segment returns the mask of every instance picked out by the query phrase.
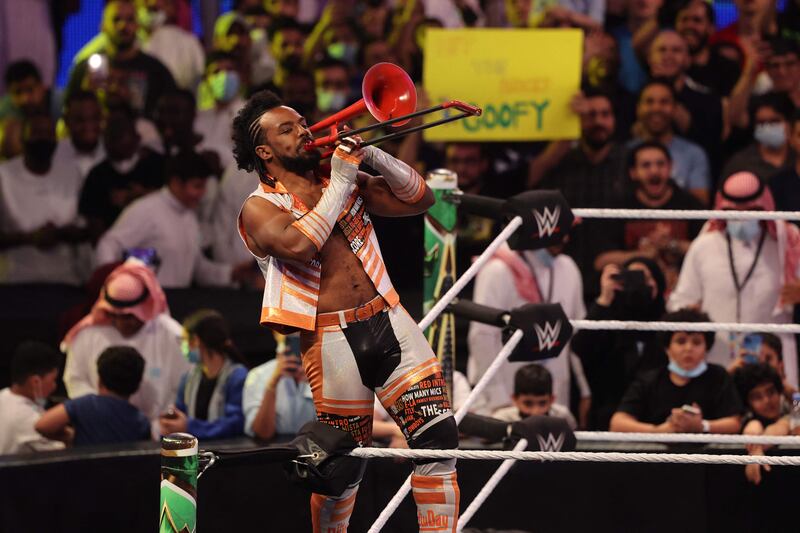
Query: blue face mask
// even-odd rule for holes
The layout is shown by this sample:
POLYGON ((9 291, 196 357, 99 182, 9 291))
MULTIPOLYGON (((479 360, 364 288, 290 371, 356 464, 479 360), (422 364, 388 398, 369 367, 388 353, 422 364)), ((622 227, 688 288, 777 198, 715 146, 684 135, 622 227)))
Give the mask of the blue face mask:
POLYGON ((777 149, 783 146, 786 142, 786 128, 782 122, 778 122, 774 123, 757 124, 754 131, 754 139, 760 144, 772 149, 777 149))
POLYGON ((552 268, 555 258, 547 249, 541 248, 543 249, 538 249, 533 252, 536 258, 547 268, 552 268))
POLYGON ((686 370, 681 367, 674 361, 670 360, 668 367, 669 371, 677 375, 687 379, 692 379, 698 377, 704 373, 708 369, 707 364, 704 360, 694 368, 690 370, 686 370))
POLYGON ((226 103, 232 101, 239 93, 241 82, 238 72, 234 71, 227 71, 223 70, 209 76, 208 81, 213 96, 216 101, 226 103))
POLYGON ((755 220, 749 220, 745 221, 737 220, 729 220, 726 224, 726 230, 730 237, 745 242, 751 242, 759 236, 761 229, 759 221, 755 220))
POLYGON ((194 364, 199 364, 201 359, 199 351, 190 347, 188 340, 183 340, 181 346, 184 356, 189 363, 194 364))

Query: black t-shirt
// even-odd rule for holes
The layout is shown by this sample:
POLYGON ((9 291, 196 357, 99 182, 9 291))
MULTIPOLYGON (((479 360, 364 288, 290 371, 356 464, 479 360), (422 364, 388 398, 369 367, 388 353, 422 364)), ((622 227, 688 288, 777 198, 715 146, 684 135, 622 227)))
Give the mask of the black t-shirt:
MULTIPOLYGON (((175 88, 175 82, 170 72, 158 59, 140 51, 131 59, 123 61, 117 59, 111 60, 111 68, 117 70, 125 72, 125 95, 128 99, 128 103, 137 111, 143 112, 145 116, 152 116, 159 98, 167 91, 175 88)), ((74 92, 84 87, 84 81, 88 74, 88 59, 80 62, 72 70, 66 91, 65 100, 74 92)))
POLYGON ((741 402, 731 377, 723 367, 710 363, 706 372, 681 387, 674 384, 670 378, 670 371, 665 367, 640 374, 627 390, 617 410, 629 414, 641 422, 653 424, 661 424, 669 417, 673 408, 696 403, 700 406, 704 420, 713 420, 743 413, 741 402))
POLYGON ((721 97, 706 87, 689 78, 677 95, 677 100, 685 107, 692 117, 689 129, 684 133, 685 137, 696 143, 703 148, 709 159, 712 176, 717 176, 721 168, 722 162, 722 152, 721 147, 723 123, 723 113, 721 97))
POLYGON ((707 65, 700 65, 692 64, 688 70, 687 74, 695 81, 709 88, 716 94, 720 96, 728 96, 735 86, 739 78, 741 70, 739 64, 735 61, 724 56, 719 53, 716 47, 712 47, 707 65))
POLYGON ((197 394, 195 401, 195 414, 194 418, 201 420, 208 420, 208 410, 210 401, 217 383, 217 377, 212 379, 208 378, 204 374, 201 379, 200 383, 198 387, 197 394))
POLYGON ((141 157, 131 171, 125 174, 118 172, 108 159, 103 160, 90 171, 81 191, 79 203, 79 213, 88 219, 99 220, 107 229, 111 226, 124 208, 137 197, 157 189, 163 185, 164 159, 162 155, 151 152, 145 152, 141 157))
MULTIPOLYGON (((794 168, 789 168, 771 177, 769 182, 769 186, 774 197, 776 205, 776 209, 780 211, 800 211, 800 176, 794 168)), ((800 223, 799 221, 792 221, 796 224, 800 223)))

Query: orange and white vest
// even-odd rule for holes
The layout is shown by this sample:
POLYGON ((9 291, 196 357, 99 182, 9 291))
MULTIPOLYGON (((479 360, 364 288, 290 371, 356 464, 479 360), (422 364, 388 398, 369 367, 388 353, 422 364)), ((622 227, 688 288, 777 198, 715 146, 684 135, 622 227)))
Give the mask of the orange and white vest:
MULTIPOLYGON (((256 260, 265 280, 265 284, 260 323, 280 331, 290 327, 312 331, 315 327, 322 265, 318 254, 306 264, 270 256, 258 257, 250 251, 256 260)), ((349 198, 338 218, 337 223, 376 289, 391 308, 400 301, 387 273, 373 225, 367 212, 364 199, 356 188, 349 198)), ((266 200, 298 219, 310 210, 299 197, 291 193, 278 181, 274 187, 262 182, 247 198, 255 196, 266 200)), ((247 246, 240 212, 238 223, 240 236, 247 246)))

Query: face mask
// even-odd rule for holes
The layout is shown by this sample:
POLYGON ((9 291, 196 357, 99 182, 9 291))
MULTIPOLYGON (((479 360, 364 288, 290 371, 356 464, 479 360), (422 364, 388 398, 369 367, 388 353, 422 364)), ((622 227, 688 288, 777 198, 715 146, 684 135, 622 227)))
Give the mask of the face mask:
POLYGON ((41 384, 36 382, 34 389, 34 402, 39 408, 43 410, 46 406, 47 401, 47 397, 42 395, 41 390, 41 384))
POLYGON ((741 220, 729 220, 726 224, 726 230, 730 237, 745 242, 750 242, 757 238, 761 230, 759 221, 755 220, 739 221, 741 220))
POLYGON ((330 44, 327 48, 328 55, 334 58, 345 62, 351 65, 355 64, 356 57, 358 53, 358 46, 354 43, 349 43, 339 42, 330 44))
POLYGON ((198 364, 201 360, 199 352, 197 349, 192 349, 189 344, 188 340, 183 340, 181 344, 181 348, 185 358, 189 363, 194 364, 198 364))
POLYGON ((786 131, 783 123, 770 123, 760 124, 755 127, 754 137, 757 142, 769 148, 776 149, 782 147, 786 141, 786 131))
POLYGON ((323 112, 336 111, 343 109, 347 101, 348 93, 343 91, 333 91, 317 90, 317 106, 319 110, 323 112))
POLYGON ((131 158, 117 161, 111 160, 110 161, 112 167, 117 173, 122 174, 127 174, 131 172, 134 168, 138 162, 138 154, 134 154, 131 158))
POLYGON ((686 370, 681 367, 671 359, 668 368, 669 371, 677 375, 687 379, 692 379, 698 377, 704 373, 707 369, 707 364, 704 360, 699 364, 692 370, 686 370))
POLYGON ((26 141, 24 148, 26 156, 32 160, 38 162, 45 162, 50 163, 54 152, 56 148, 56 142, 48 140, 35 140, 31 141, 26 141))
POLYGON ((226 103, 232 101, 238 95, 240 87, 240 78, 238 73, 234 71, 225 71, 223 70, 211 75, 208 80, 212 95, 216 101, 226 103))
POLYGON ((548 250, 544 249, 538 249, 533 251, 536 258, 547 268, 552 268, 555 258, 552 254, 550 254, 548 250))

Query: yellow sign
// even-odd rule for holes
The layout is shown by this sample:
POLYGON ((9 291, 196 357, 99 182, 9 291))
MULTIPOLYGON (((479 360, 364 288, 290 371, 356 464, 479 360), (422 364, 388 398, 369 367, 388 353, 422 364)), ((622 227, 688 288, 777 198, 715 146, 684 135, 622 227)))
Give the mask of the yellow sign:
MULTIPOLYGON (((433 104, 456 99, 481 107, 483 114, 425 130, 424 138, 429 141, 528 141, 578 138, 580 133, 579 119, 570 109, 569 103, 579 89, 583 40, 582 30, 575 29, 427 29, 424 59, 424 87, 433 104)), ((451 108, 446 113, 450 116, 458 112, 451 108)), ((430 121, 441 118, 438 114, 426 120, 430 121)))

